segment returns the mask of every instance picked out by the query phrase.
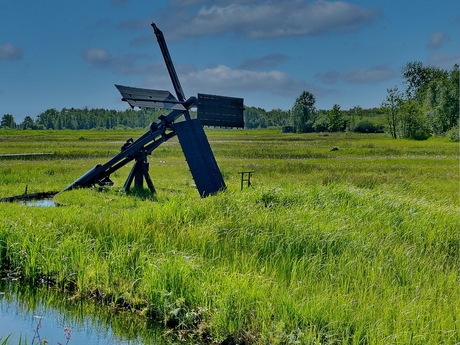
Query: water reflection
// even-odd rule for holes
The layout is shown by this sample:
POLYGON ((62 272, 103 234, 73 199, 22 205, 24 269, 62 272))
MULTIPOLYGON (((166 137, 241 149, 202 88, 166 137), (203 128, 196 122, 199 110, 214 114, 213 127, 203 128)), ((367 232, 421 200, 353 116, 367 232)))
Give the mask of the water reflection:
POLYGON ((147 319, 130 312, 116 311, 111 308, 101 306, 86 302, 73 302, 62 293, 45 289, 24 289, 16 282, 0 281, 0 342, 11 334, 8 344, 35 344, 45 339, 51 344, 65 344, 70 333, 69 345, 78 344, 93 345, 158 344, 164 344, 166 340, 162 336, 162 330, 153 324, 149 324, 147 319), (36 337, 38 331, 40 339, 36 337))

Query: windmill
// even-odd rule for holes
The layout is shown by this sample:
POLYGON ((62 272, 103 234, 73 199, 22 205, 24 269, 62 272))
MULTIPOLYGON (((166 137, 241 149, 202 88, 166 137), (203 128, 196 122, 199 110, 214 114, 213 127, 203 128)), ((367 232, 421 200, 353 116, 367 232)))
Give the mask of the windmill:
POLYGON ((95 185, 106 186, 114 185, 110 175, 130 162, 135 161, 130 173, 124 185, 124 190, 128 192, 133 182, 136 188, 143 188, 144 180, 151 192, 155 194, 155 188, 149 173, 149 164, 147 158, 156 148, 173 137, 177 136, 197 189, 201 197, 206 197, 226 188, 226 186, 204 131, 203 126, 235 127, 244 128, 243 112, 244 108, 242 98, 227 97, 200 93, 195 97, 186 98, 177 75, 162 32, 153 22, 153 28, 175 91, 176 97, 168 91, 147 89, 116 85, 123 98, 132 108, 166 109, 170 110, 170 114, 159 116, 158 121, 152 122, 148 131, 136 140, 128 139, 122 147, 121 152, 104 164, 98 164, 63 190, 62 192, 76 188, 90 187, 95 185), (189 112, 190 108, 197 108, 197 118, 192 119, 189 112))

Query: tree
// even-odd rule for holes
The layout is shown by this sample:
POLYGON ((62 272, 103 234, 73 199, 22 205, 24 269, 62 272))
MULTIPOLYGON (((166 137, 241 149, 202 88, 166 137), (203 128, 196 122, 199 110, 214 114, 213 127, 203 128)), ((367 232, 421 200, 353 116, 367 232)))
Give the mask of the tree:
POLYGON ((252 129, 257 128, 264 128, 266 127, 266 123, 265 119, 266 115, 266 111, 265 110, 261 108, 251 107, 245 107, 244 114, 245 129, 246 128, 252 129))
POLYGON ((430 122, 432 131, 435 134, 443 134, 458 124, 459 116, 459 65, 454 65, 453 69, 449 72, 445 78, 441 78, 430 81, 427 87, 422 104, 427 110, 426 114, 430 122))
POLYGON ((354 131, 357 125, 356 120, 356 119, 358 116, 361 120, 363 115, 363 111, 362 107, 358 106, 356 106, 349 110, 348 115, 348 119, 347 126, 349 131, 354 131))
POLYGON ((335 104, 332 109, 332 110, 328 111, 327 115, 328 127, 328 131, 333 132, 342 131, 345 127, 345 123, 340 106, 341 105, 335 104))
POLYGON ((33 120, 30 116, 26 116, 23 121, 20 125, 21 128, 25 130, 28 129, 36 129, 36 126, 33 120))
POLYGON ((418 140, 424 140, 428 139, 431 135, 428 121, 427 117, 423 115, 422 109, 417 101, 410 99, 403 102, 400 110, 401 112, 400 123, 401 121, 401 137, 418 140))
POLYGON ((431 81, 436 80, 445 79, 447 76, 447 71, 446 71, 434 66, 424 66, 423 63, 417 61, 407 63, 403 70, 403 77, 407 86, 406 91, 406 95, 408 99, 413 99, 422 100, 429 85, 431 81))
POLYGON ((5 128, 12 129, 16 128, 16 124, 14 118, 11 114, 4 114, 0 122, 0 127, 5 128))
POLYGON ((313 125, 315 121, 316 113, 315 102, 315 98, 313 94, 307 91, 303 91, 296 100, 292 109, 291 113, 291 117, 292 125, 296 127, 297 132, 309 132, 313 131, 313 125))
POLYGON ((400 108, 403 100, 402 95, 399 91, 397 87, 392 88, 394 89, 387 89, 387 93, 386 100, 382 104, 382 108, 386 114, 387 121, 392 138, 396 139, 398 137, 398 133, 400 121, 400 108))
POLYGON ((290 113, 287 111, 277 108, 278 109, 273 109, 267 112, 266 115, 268 121, 270 126, 284 126, 289 124, 289 121, 290 113))
POLYGON ((42 125, 47 129, 56 129, 57 121, 59 116, 59 112, 55 109, 49 109, 44 112, 38 115, 36 123, 42 125))
MULTIPOLYGON (((409 62, 403 69, 403 77, 407 86, 406 91, 407 100, 412 100, 416 101, 418 110, 414 111, 417 106, 413 103, 407 103, 405 106, 405 115, 410 114, 419 120, 410 123, 413 125, 418 124, 423 124, 424 129, 427 123, 432 134, 443 134, 458 125, 460 115, 459 110, 459 67, 456 63, 450 71, 433 66, 425 66, 420 62, 409 62), (422 117, 426 118, 422 121, 422 117)), ((407 127, 401 135, 407 135, 407 127)), ((405 127, 409 124, 405 123, 405 127)))

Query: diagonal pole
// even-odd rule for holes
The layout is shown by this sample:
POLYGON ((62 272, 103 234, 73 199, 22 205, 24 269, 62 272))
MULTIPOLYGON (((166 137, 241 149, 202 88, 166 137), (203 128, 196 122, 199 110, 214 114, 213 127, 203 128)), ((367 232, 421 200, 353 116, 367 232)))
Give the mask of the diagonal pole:
POLYGON ((171 58, 169 52, 167 45, 162 32, 156 25, 155 23, 150 24, 153 28, 156 36, 167 68, 172 82, 178 99, 180 102, 184 102, 186 98, 181 86, 171 58))
MULTIPOLYGON (((186 100, 185 95, 182 88, 176 72, 163 34, 161 30, 157 27, 155 23, 150 24, 153 28, 165 62, 167 68, 174 88, 179 102, 183 102, 186 100)), ((191 120, 190 114, 189 114, 188 110, 182 112, 187 120, 191 120)))

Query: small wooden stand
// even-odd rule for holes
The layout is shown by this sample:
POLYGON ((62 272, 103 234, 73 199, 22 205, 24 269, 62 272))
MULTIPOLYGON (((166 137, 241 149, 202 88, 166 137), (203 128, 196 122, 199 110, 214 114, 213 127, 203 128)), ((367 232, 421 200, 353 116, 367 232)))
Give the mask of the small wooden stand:
POLYGON ((247 182, 247 187, 248 187, 252 186, 251 181, 251 175, 255 172, 253 171, 243 171, 237 173, 241 174, 241 190, 243 189, 244 183, 245 182, 247 182))

